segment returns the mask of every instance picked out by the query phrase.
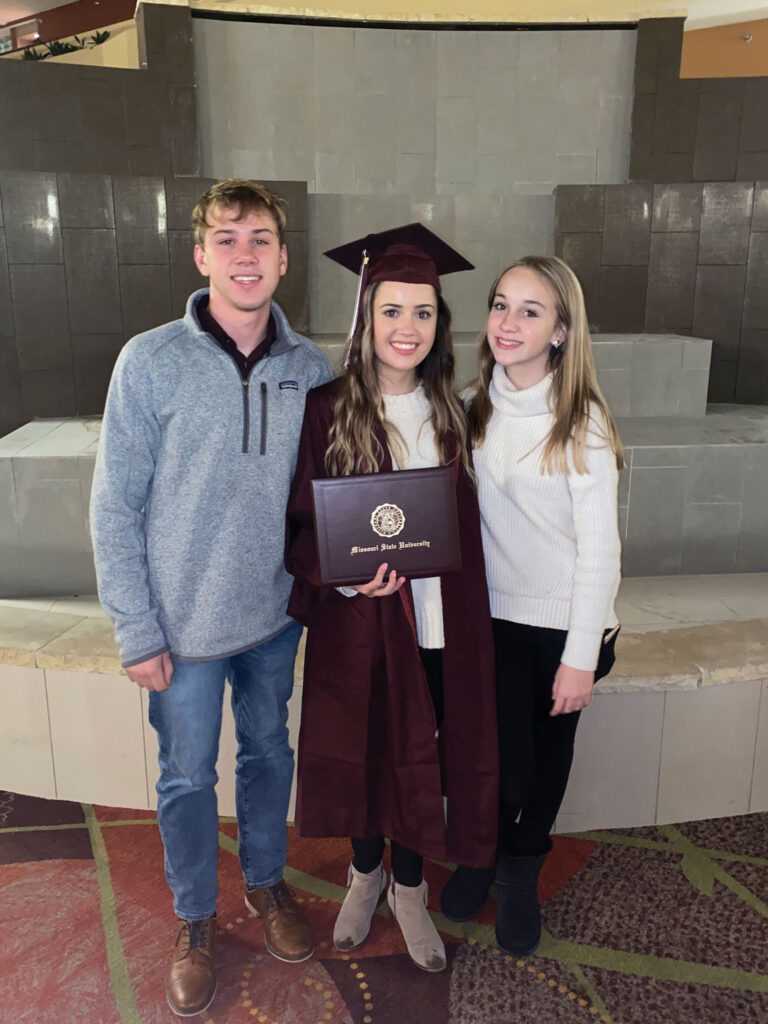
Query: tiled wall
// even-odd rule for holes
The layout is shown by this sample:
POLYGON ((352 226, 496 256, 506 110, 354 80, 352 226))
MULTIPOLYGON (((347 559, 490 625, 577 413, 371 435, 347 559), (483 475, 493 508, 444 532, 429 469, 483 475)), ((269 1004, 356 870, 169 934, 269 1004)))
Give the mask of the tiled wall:
POLYGON ((0 59, 0 170, 14 170, 132 175, 200 175, 200 158, 190 12, 183 7, 142 5, 137 15, 143 70, 96 68, 64 64, 0 59))
POLYGON ((667 446, 627 446, 625 453, 629 467, 621 472, 619 495, 619 517, 623 551, 623 574, 629 577, 768 571, 768 444, 739 444, 737 437, 732 444, 679 444, 667 446))
POLYGON ((345 332, 348 327, 356 288, 353 276, 321 257, 324 250, 362 234, 418 219, 456 243, 478 269, 444 282, 457 330, 476 331, 485 319, 484 297, 499 268, 526 252, 552 252, 553 189, 557 183, 623 182, 627 178, 635 30, 477 31, 335 27, 228 21, 193 19, 204 170, 217 177, 233 174, 307 180, 310 197, 310 263, 311 327, 316 332, 345 332))
POLYGON ((634 183, 616 186, 561 186, 556 191, 555 250, 574 267, 584 287, 590 322, 603 331, 670 331, 713 339, 709 401, 768 404, 768 205, 768 184, 757 182, 667 184, 634 183))
MULTIPOLYGON (((113 363, 122 345, 135 334, 182 315, 189 292, 205 284, 192 261, 193 238, 188 224, 194 203, 212 182, 199 178, 124 177, 89 174, 29 172, 0 172, 0 437, 33 418, 101 414, 113 363)), ((308 321, 306 188, 302 183, 271 182, 271 186, 289 201, 289 270, 276 296, 297 329, 305 329, 308 321)))
POLYGON ((661 182, 768 180, 768 77, 729 79, 679 79, 684 18, 642 20, 638 27, 630 172, 629 179, 661 182))

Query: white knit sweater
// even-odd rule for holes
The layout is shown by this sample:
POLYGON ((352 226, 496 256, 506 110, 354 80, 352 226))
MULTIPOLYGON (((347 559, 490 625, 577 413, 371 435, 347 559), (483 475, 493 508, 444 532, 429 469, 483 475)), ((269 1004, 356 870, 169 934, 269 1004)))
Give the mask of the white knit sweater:
MULTIPOLYGON (((494 618, 568 631, 562 662, 577 669, 593 670, 597 663, 603 631, 617 622, 613 606, 620 579, 620 543, 617 524, 617 470, 615 456, 598 430, 589 432, 586 456, 588 474, 577 474, 568 453, 570 473, 541 474, 541 454, 553 421, 548 402, 551 374, 532 388, 517 390, 497 363, 489 390, 493 409, 483 446, 474 453, 491 608, 494 618)), ((599 411, 593 417, 599 423, 599 411)))
MULTIPOLYGON (((439 465, 439 458, 435 442, 434 431, 430 420, 431 406, 420 384, 414 391, 403 395, 383 395, 386 418, 396 426, 408 449, 400 454, 396 445, 390 446, 394 469, 430 468, 439 465), (398 465, 398 453, 402 459, 402 464, 398 465)), ((418 643, 422 648, 439 649, 445 647, 440 577, 410 580, 413 595, 418 643)), ((348 587, 338 587, 339 592, 348 597, 357 597, 357 591, 348 587)))
MULTIPOLYGON (((402 395, 382 395, 387 419, 396 426, 407 446, 407 452, 402 452, 402 463, 398 465, 396 457, 398 453, 396 447, 390 445, 394 469, 430 468, 439 465, 439 458, 435 442, 434 430, 430 419, 431 409, 429 401, 421 385, 412 392, 402 395)), ((421 647, 434 649, 445 647, 440 577, 410 580, 414 602, 418 642, 421 647)))

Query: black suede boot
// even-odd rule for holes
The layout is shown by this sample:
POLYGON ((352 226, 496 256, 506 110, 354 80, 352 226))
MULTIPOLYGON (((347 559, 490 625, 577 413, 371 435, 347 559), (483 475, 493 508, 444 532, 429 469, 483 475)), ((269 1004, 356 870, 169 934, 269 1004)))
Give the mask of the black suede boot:
POLYGON ((441 910, 444 916, 454 922, 468 921, 476 916, 483 907, 496 874, 496 868, 480 869, 459 865, 444 887, 441 894, 441 910))
POLYGON ((541 920, 537 889, 538 878, 546 856, 506 856, 501 856, 496 873, 497 907, 496 937, 498 946, 503 952, 519 956, 531 955, 538 947, 541 937, 541 920))

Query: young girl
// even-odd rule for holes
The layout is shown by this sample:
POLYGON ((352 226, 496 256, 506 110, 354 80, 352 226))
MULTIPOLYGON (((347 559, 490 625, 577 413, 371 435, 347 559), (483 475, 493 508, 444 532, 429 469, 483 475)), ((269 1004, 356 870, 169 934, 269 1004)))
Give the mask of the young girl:
MULTIPOLYGON (((620 544, 617 525, 617 480, 624 463, 616 426, 597 385, 583 295, 574 273, 560 259, 530 256, 518 261, 501 274, 490 290, 487 332, 479 351, 480 377, 469 411, 494 632, 500 760, 500 804, 498 861, 495 875, 498 901, 496 935, 501 949, 524 956, 538 948, 541 930, 536 881, 551 844, 549 836, 566 788, 579 714, 591 701, 594 681, 611 671, 618 628, 613 605, 620 579, 620 544)), ((450 919, 465 920, 478 913, 495 873, 460 866, 442 893, 442 910, 450 919)))
POLYGON ((382 864, 386 836, 391 840, 392 883, 387 892, 388 905, 402 932, 411 958, 425 971, 445 968, 445 948, 427 911, 427 887, 422 875, 422 855, 488 867, 495 859, 498 790, 492 639, 478 512, 463 409, 452 389, 453 359, 448 308, 441 296, 438 273, 470 266, 423 227, 416 225, 373 236, 328 254, 355 269, 367 249, 367 286, 362 282, 363 314, 352 334, 346 374, 309 394, 295 477, 288 508, 287 568, 296 578, 288 612, 308 627, 299 750, 296 822, 302 836, 353 836, 348 892, 334 929, 334 947, 347 951, 360 945, 368 935, 372 916, 388 884, 382 864), (320 477, 381 472, 441 465, 453 466, 463 564, 461 572, 409 582, 383 563, 367 585, 334 589, 320 585, 313 525, 311 479, 320 477))

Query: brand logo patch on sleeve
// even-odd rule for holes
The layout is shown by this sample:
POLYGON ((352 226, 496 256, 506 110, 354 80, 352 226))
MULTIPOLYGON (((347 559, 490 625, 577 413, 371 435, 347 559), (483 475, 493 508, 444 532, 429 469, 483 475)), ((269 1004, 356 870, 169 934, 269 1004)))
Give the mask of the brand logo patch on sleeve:
POLYGON ((298 390, 298 382, 294 380, 286 380, 279 383, 279 390, 287 389, 291 389, 298 390))

